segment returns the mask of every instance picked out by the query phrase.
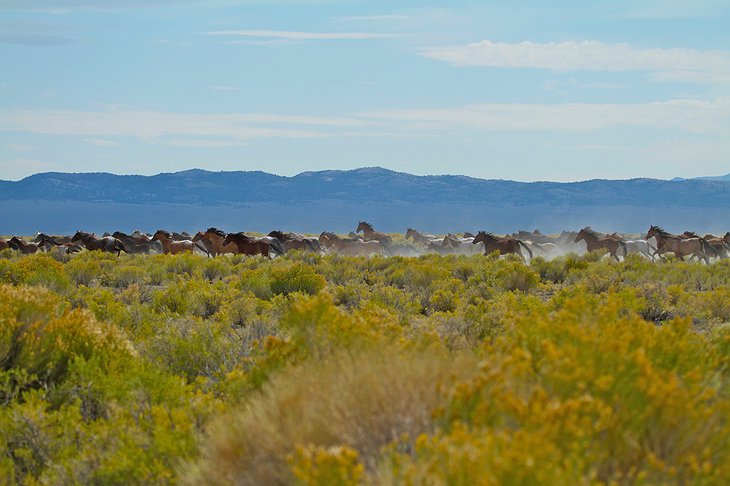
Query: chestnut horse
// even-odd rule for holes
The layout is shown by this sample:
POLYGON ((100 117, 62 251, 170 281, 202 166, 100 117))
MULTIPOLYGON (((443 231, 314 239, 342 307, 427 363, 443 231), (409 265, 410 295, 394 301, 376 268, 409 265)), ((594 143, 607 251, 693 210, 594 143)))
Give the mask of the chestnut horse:
POLYGON ((212 256, 215 256, 227 253, 231 253, 232 254, 237 253, 237 249, 236 245, 232 243, 226 244, 223 243, 227 236, 225 232, 214 227, 210 227, 204 232, 198 232, 193 239, 194 243, 198 241, 203 243, 212 256))
POLYGON ((320 253, 323 251, 318 239, 305 237, 301 235, 292 232, 284 233, 281 231, 272 231, 267 235, 270 237, 277 238, 282 244, 286 251, 293 250, 310 251, 320 253))
POLYGON ((573 242, 585 241, 587 248, 589 252, 601 249, 607 250, 612 258, 619 262, 618 250, 621 249, 624 257, 627 255, 627 246, 621 239, 614 235, 604 236, 593 230, 589 227, 586 227, 579 231, 573 242))
POLYGON ((527 259, 521 251, 521 247, 525 249, 531 258, 533 258, 533 254, 530 248, 522 241, 515 238, 500 238, 490 233, 483 231, 479 231, 472 243, 473 244, 483 243, 485 249, 484 251, 484 255, 488 255, 496 250, 503 255, 512 253, 521 257, 525 263, 527 259))
POLYGON ((364 221, 360 221, 357 227, 356 233, 363 231, 365 241, 370 241, 375 240, 379 241, 382 245, 388 245, 392 244, 392 238, 388 235, 382 232, 375 231, 370 223, 364 221))
POLYGON ((152 239, 154 241, 159 241, 162 245, 164 254, 177 254, 185 252, 190 252, 194 253, 199 252, 208 256, 210 256, 208 249, 204 246, 202 242, 194 242, 191 240, 174 240, 172 234, 164 230, 157 230, 152 239))
POLYGON ((284 254, 283 246, 275 244, 273 239, 263 239, 248 236, 242 232, 236 233, 229 233, 223 242, 224 246, 233 243, 236 247, 236 253, 247 255, 262 255, 271 259, 270 253, 273 251, 276 255, 280 256, 284 254))

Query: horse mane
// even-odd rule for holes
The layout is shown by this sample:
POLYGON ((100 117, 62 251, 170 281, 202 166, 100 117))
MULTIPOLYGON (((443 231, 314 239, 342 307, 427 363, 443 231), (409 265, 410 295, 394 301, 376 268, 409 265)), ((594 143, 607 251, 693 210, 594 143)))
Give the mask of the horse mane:
POLYGON ((341 238, 332 232, 327 231, 323 231, 320 236, 325 236, 333 239, 338 240, 341 238))
POLYGON ((373 226, 369 223, 365 221, 361 221, 360 220, 359 225, 362 225, 366 227, 371 231, 375 231, 374 230, 373 226))
POLYGON ((702 238, 694 232, 692 231, 685 231, 684 234, 685 235, 689 237, 696 238, 702 238))
POLYGON ((482 235, 483 235, 487 238, 492 240, 496 240, 498 239, 492 232, 480 231, 479 231, 477 236, 482 235))
POLYGON ((214 227, 211 227, 206 230, 206 233, 213 233, 221 237, 226 237, 226 233, 221 230, 214 227))
POLYGON ((161 233, 164 237, 168 239, 172 239, 173 237, 171 233, 167 231, 162 229, 159 229, 158 228, 157 233, 161 233))
POLYGON ((584 228, 581 231, 590 235, 591 236, 599 239, 604 237, 601 234, 591 228, 591 227, 588 226, 584 228))
POLYGON ((669 236, 669 233, 659 226, 651 226, 650 230, 651 229, 655 229, 653 230, 658 233, 662 236, 669 236))

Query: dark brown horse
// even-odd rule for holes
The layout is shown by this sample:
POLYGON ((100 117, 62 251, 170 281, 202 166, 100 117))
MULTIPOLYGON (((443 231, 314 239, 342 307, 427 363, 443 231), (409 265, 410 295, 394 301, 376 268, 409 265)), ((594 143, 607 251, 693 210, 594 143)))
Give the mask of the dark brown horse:
POLYGON ((157 241, 153 241, 145 235, 128 235, 122 232, 117 231, 110 235, 121 241, 126 252, 132 254, 160 254, 164 252, 161 242, 157 241))
POLYGON ((158 230, 153 236, 153 241, 159 241, 162 245, 164 254, 177 254, 186 252, 199 253, 209 256, 210 254, 208 250, 202 242, 194 242, 190 239, 186 240, 174 240, 172 234, 164 230, 158 230))
POLYGON ((710 256, 714 254, 708 243, 701 238, 676 235, 670 234, 660 227, 651 225, 645 239, 655 238, 657 242, 657 255, 662 255, 666 253, 674 253, 677 258, 683 260, 685 256, 689 256, 701 258, 708 264, 710 256))
POLYGON ((374 240, 378 241, 385 246, 392 244, 392 238, 388 235, 386 233, 375 231, 372 225, 365 221, 360 221, 356 229, 356 233, 362 231, 363 231, 365 241, 370 241, 374 240))
POLYGON ((323 251, 318 239, 305 237, 295 233, 285 233, 281 231, 272 231, 267 235, 270 237, 277 238, 282 244, 286 251, 293 250, 310 251, 320 253, 323 251))
POLYGON ((122 251, 125 251, 123 243, 111 236, 99 238, 92 233, 77 231, 71 241, 74 242, 81 241, 86 248, 91 251, 96 251, 96 250, 114 253, 116 253, 118 257, 122 251))
POLYGON ((501 238, 484 231, 479 231, 472 243, 475 244, 482 242, 485 248, 484 255, 488 255, 497 250, 501 255, 510 254, 515 254, 521 257, 526 262, 528 261, 520 249, 524 248, 532 259, 533 255, 530 249, 523 241, 513 238, 501 238))
POLYGON ((43 243, 43 241, 53 241, 53 245, 60 245, 66 243, 72 243, 72 237, 70 236, 56 235, 50 236, 44 233, 40 232, 36 234, 36 235, 33 241, 37 243, 43 243))
POLYGON ((18 251, 19 251, 23 254, 32 254, 37 252, 42 249, 40 247, 37 243, 31 242, 27 242, 15 236, 13 236, 8 242, 9 247, 18 251))
POLYGON ((3 238, 0 238, 0 251, 10 248, 10 246, 7 240, 3 238))
POLYGON ((204 232, 198 232, 193 239, 194 242, 202 242, 213 257, 219 255, 229 253, 233 254, 238 252, 236 245, 232 243, 224 244, 227 234, 221 230, 214 227, 210 227, 204 232))
POLYGON ((224 246, 233 243, 236 247, 236 253, 247 255, 262 255, 271 258, 270 252, 273 252, 279 256, 284 254, 284 250, 280 245, 276 245, 272 239, 263 239, 248 236, 242 232, 236 233, 229 233, 223 242, 224 246))
POLYGON ((579 231, 573 242, 585 241, 588 252, 604 249, 608 251, 611 257, 618 261, 619 261, 619 250, 622 250, 622 256, 627 256, 627 248, 625 243, 619 238, 613 235, 605 236, 593 230, 589 227, 586 227, 579 231))

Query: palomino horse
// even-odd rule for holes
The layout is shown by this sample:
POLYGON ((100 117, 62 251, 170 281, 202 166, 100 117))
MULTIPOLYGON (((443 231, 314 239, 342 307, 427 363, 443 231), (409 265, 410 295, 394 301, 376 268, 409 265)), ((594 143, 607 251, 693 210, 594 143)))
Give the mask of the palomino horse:
POLYGON ((712 253, 712 250, 708 243, 701 238, 673 235, 667 232, 660 227, 651 225, 645 239, 655 238, 657 242, 657 255, 662 255, 666 253, 674 253, 679 259, 683 260, 685 256, 689 255, 701 258, 709 265, 709 257, 708 252, 712 253))
POLYGON ((152 239, 161 243, 165 254, 176 254, 186 252, 201 253, 210 257, 210 254, 206 247, 200 242, 194 242, 191 240, 174 240, 172 234, 164 230, 157 230, 152 239))
POLYGON ((227 234, 221 230, 214 227, 210 227, 204 232, 199 232, 194 236, 192 241, 203 243, 209 252, 214 257, 218 255, 229 253, 236 254, 238 249, 234 243, 224 244, 227 234))
POLYGON ((270 251, 280 256, 284 254, 284 248, 279 244, 275 244, 274 241, 279 241, 272 238, 266 239, 250 237, 242 232, 236 233, 229 233, 223 242, 224 246, 233 243, 236 247, 236 253, 247 255, 262 255, 271 258, 270 251))
POLYGON ((530 248, 523 241, 513 238, 500 238, 490 233, 483 231, 479 231, 472 243, 475 245, 481 242, 485 247, 484 255, 488 255, 496 250, 503 255, 512 253, 518 255, 527 263, 527 260, 521 251, 521 247, 525 249, 531 258, 534 256, 530 248))
POLYGON ((316 238, 309 238, 292 232, 286 233, 274 230, 267 235, 270 237, 277 238, 282 244, 286 251, 292 250, 311 251, 317 253, 321 253, 322 249, 318 239, 316 238))
POLYGON ((329 251, 333 251, 345 255, 365 255, 382 254, 384 248, 381 242, 377 241, 364 241, 357 239, 344 239, 330 232, 324 232, 320 235, 319 240, 322 246, 329 251))
POLYGON ((120 241, 115 238, 110 236, 101 238, 97 237, 92 233, 86 233, 78 230, 71 240, 73 242, 81 241, 86 248, 91 251, 98 250, 117 254, 118 257, 122 251, 125 251, 124 246, 120 241))
POLYGON ((13 236, 8 242, 9 247, 15 250, 19 251, 23 254, 32 254, 38 252, 42 248, 36 243, 27 242, 15 236, 13 236))
POLYGON ((374 240, 379 241, 383 246, 392 244, 392 238, 388 235, 382 232, 375 231, 370 223, 364 221, 360 221, 356 229, 356 233, 357 232, 363 231, 365 241, 370 241, 374 240))
POLYGON ((620 239, 612 235, 604 236, 593 230, 589 227, 586 227, 579 231, 573 242, 577 243, 582 240, 586 242, 587 250, 589 252, 601 249, 607 250, 612 258, 619 262, 618 250, 621 249, 624 257, 627 253, 627 248, 625 243, 620 239))

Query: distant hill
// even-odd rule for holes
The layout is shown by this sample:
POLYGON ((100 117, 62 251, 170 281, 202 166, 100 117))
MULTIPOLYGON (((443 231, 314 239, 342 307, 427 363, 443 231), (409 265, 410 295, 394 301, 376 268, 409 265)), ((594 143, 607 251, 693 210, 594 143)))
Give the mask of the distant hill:
POLYGON ((409 225, 431 231, 456 231, 484 229, 500 232, 539 228, 545 231, 557 231, 589 224, 598 229, 641 232, 651 224, 660 224, 672 229, 719 230, 730 226, 730 177, 667 181, 654 179, 598 180, 570 183, 540 182, 529 183, 501 180, 487 180, 454 175, 420 176, 374 167, 343 171, 336 170, 301 173, 290 178, 261 172, 211 172, 197 169, 151 176, 122 176, 105 173, 39 173, 16 182, 0 181, 0 234, 18 233, 27 234, 37 230, 67 232, 82 228, 94 231, 140 228, 150 230, 160 227, 190 230, 216 225, 226 229, 267 230, 279 228, 311 232, 324 230, 347 231, 353 229, 359 219, 369 219, 378 230, 404 231, 409 225))
POLYGON ((722 181, 730 181, 730 172, 729 174, 718 176, 706 176, 689 179, 678 177, 677 177, 671 180, 673 181, 699 180, 722 181))

